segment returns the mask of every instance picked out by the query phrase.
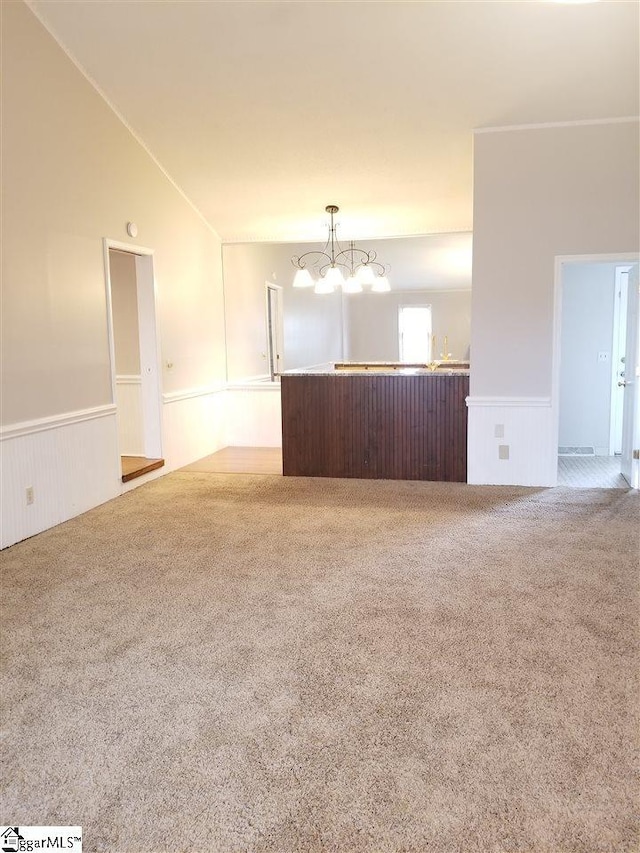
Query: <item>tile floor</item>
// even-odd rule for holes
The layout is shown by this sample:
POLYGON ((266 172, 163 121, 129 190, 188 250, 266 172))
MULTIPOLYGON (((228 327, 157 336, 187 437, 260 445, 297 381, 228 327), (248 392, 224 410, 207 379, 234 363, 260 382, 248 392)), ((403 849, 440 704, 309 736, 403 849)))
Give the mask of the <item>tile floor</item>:
POLYGON ((620 473, 620 457, 598 456, 558 456, 558 485, 567 487, 588 488, 629 489, 628 485, 620 473))

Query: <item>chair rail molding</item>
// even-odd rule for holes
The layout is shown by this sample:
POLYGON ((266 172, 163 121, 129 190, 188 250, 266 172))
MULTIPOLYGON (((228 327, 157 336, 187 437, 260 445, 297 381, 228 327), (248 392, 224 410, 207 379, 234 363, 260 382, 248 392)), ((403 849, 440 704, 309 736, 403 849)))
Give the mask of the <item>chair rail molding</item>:
POLYGON ((115 403, 88 408, 7 425, 0 427, 0 442, 6 440, 63 427, 90 420, 115 415, 116 411, 115 403))
POLYGON ((116 384, 123 385, 141 385, 142 381, 142 376, 139 374, 127 375, 129 374, 116 374, 116 384))
POLYGON ((178 402, 189 399, 206 396, 226 391, 227 383, 222 382, 209 385, 177 390, 170 392, 166 392, 162 394, 162 399, 164 404, 168 404, 178 402))

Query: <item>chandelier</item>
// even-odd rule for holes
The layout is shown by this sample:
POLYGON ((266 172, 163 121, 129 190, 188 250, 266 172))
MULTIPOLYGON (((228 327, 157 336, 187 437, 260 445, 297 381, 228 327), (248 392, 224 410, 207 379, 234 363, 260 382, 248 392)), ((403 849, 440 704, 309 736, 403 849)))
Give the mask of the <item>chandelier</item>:
POLYGON ((352 240, 344 250, 337 239, 334 215, 340 209, 335 205, 328 205, 325 209, 330 215, 329 237, 323 251, 313 250, 298 256, 293 256, 291 262, 297 268, 292 287, 299 288, 314 287, 314 292, 320 294, 333 293, 336 287, 342 287, 344 293, 358 293, 363 291, 363 285, 370 286, 372 292, 381 293, 390 291, 390 285, 386 274, 387 268, 377 261, 376 251, 368 251, 356 247, 352 240), (314 281, 309 270, 307 264, 317 269, 318 278, 314 281))

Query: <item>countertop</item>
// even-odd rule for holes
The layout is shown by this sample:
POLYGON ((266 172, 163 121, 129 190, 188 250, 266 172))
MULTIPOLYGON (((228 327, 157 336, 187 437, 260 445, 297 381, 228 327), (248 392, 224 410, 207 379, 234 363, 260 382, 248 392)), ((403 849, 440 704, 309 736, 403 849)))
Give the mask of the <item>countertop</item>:
POLYGON ((425 365, 395 365, 388 362, 357 362, 352 364, 341 362, 332 362, 286 371, 278 375, 285 376, 325 375, 335 377, 361 375, 382 375, 386 376, 397 375, 462 376, 469 376, 470 372, 469 368, 447 367, 447 362, 441 362, 435 370, 431 370, 425 365))

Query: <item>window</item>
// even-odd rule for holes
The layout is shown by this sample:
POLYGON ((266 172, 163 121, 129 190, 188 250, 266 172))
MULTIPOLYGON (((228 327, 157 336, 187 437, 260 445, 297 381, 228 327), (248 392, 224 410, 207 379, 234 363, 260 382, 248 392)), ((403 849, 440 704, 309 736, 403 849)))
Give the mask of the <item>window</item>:
POLYGON ((432 336, 432 314, 430 305, 413 305, 409 306, 400 306, 398 310, 399 330, 399 357, 401 362, 428 362, 432 360, 431 346, 432 336))

